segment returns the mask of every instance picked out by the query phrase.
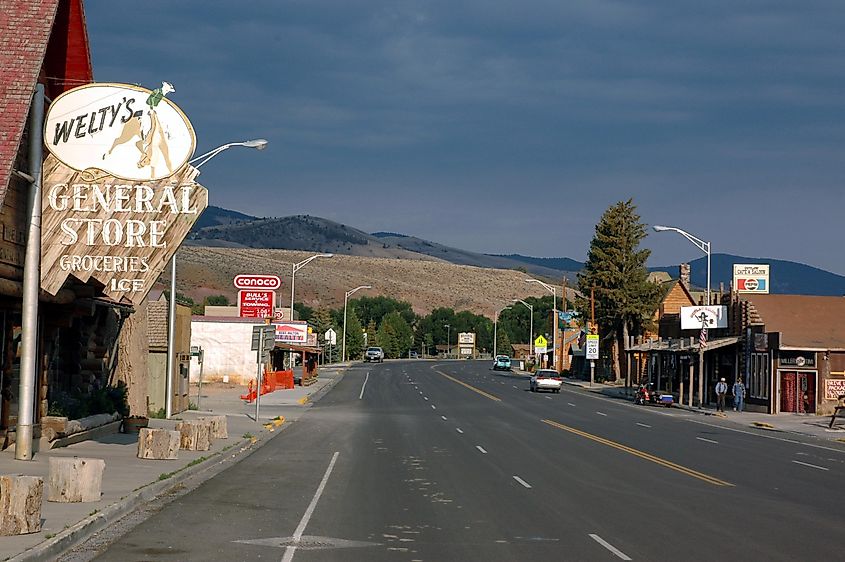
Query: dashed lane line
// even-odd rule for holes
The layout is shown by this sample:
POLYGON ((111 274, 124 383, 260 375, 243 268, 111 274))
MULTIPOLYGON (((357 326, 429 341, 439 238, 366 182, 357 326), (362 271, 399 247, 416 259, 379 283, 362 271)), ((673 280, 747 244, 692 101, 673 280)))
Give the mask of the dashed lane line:
POLYGON ((650 425, 638 422, 636 422, 636 425, 647 428, 651 428, 652 426, 650 425))
POLYGON ((590 537, 602 546, 611 552, 620 559, 628 561, 632 560, 631 558, 596 534, 589 534, 590 537))
POLYGON ((479 445, 476 445, 476 449, 480 451, 483 454, 487 454, 487 452, 484 448, 479 445))
POLYGON ((792 460, 793 463, 809 467, 816 469, 825 471, 829 471, 829 468, 824 467, 808 463, 802 462, 803 461, 792 460))
POLYGON ((513 479, 523 486, 528 489, 531 489, 532 487, 530 484, 518 476, 517 475, 513 475, 513 479))
POLYGON ((456 428, 456 430, 458 433, 462 434, 465 432, 462 429, 458 428, 456 428))
POLYGON ((718 444, 718 441, 713 440, 701 437, 696 437, 696 439, 702 441, 714 444, 718 444))
POLYGON ((359 400, 361 400, 363 396, 366 385, 368 381, 369 376, 369 372, 367 372, 364 382, 363 382, 359 396, 359 400))
POLYGON ((441 417, 443 421, 447 421, 447 417, 442 415, 441 416, 441 417))
POLYGON ((596 411, 596 414, 599 415, 603 416, 607 416, 607 414, 599 411, 596 411))

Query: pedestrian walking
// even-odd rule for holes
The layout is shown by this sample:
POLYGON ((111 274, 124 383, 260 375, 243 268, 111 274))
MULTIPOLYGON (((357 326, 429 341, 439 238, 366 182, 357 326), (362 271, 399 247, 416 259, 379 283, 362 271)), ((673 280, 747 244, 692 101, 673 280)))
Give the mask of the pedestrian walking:
POLYGON ((715 391, 717 395, 717 411, 724 412, 725 398, 728 388, 724 378, 721 378, 719 382, 715 385, 715 391))
POLYGON ((736 381, 733 386, 734 406, 734 411, 742 412, 743 410, 744 401, 746 389, 742 381, 742 377, 737 377, 736 381))

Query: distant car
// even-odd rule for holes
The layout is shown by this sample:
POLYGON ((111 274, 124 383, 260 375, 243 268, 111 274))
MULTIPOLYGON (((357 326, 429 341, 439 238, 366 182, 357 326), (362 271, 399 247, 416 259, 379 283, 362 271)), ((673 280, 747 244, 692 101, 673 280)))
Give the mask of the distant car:
POLYGON ((497 355, 493 363, 493 370, 502 370, 511 371, 511 361, 509 356, 503 355, 497 355))
POLYGON ((384 360, 384 350, 380 347, 369 347, 366 351, 364 357, 365 362, 377 362, 382 363, 384 360))
POLYGON ((559 373, 557 371, 550 369, 539 369, 531 376, 529 383, 529 388, 531 392, 536 392, 540 390, 551 390, 552 392, 559 393, 562 386, 562 380, 559 373))
POLYGON ((418 358, 418 353, 414 351, 410 351, 409 354, 409 358, 414 359, 418 358))

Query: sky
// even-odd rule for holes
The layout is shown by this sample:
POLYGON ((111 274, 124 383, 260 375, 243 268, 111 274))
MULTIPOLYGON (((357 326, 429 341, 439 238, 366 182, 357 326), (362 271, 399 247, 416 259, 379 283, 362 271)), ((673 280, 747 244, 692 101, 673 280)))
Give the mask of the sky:
MULTIPOLYGON (((840 0, 618 0, 432 0, 162 1, 86 0, 85 5, 95 80, 156 87, 165 79, 177 88, 169 97, 189 116, 197 135, 198 154, 228 142, 266 137, 266 151, 232 148, 204 166, 199 181, 210 190, 210 204, 262 217, 307 214, 331 219, 362 230, 398 232, 473 251, 585 259, 597 220, 611 204, 632 198, 644 223, 677 226, 711 243, 713 252, 793 260, 845 275, 845 3, 840 0)), ((651 233, 642 244, 652 250, 651 265, 667 265, 700 257, 700 251, 677 233, 651 233)))

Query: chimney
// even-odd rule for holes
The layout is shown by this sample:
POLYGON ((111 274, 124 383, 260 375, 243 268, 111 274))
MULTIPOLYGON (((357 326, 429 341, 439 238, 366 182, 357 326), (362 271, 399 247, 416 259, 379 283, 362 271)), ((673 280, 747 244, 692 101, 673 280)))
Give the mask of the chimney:
POLYGON ((689 291, 690 288, 690 276, 691 268, 688 263, 682 263, 679 267, 679 279, 689 291))

